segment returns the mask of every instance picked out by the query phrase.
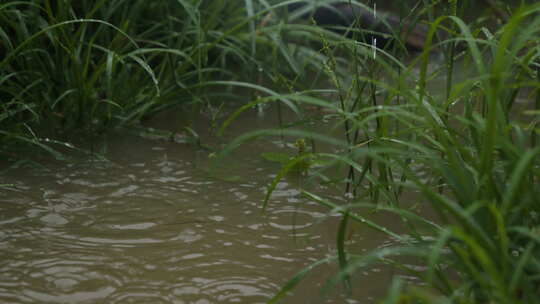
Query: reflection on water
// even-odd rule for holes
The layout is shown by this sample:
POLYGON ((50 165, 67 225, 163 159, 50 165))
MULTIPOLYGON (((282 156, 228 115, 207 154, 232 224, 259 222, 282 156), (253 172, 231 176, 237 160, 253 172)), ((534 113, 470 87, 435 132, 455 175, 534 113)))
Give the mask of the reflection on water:
MULTIPOLYGON (((1 176, 0 183, 14 184, 13 188, 0 191, 0 303, 264 303, 289 279, 303 267, 335 253, 334 238, 338 218, 327 214, 327 210, 301 198, 295 185, 286 180, 279 184, 265 215, 261 213, 261 204, 267 184, 276 172, 275 164, 266 163, 253 151, 265 151, 269 143, 251 143, 231 159, 227 172, 241 177, 240 181, 233 183, 211 178, 201 169, 208 162, 188 145, 123 137, 111 139, 108 155, 110 162, 85 161, 77 164, 65 163, 38 170, 22 169, 10 171, 8 176, 1 176)), ((317 291, 335 271, 335 265, 324 265, 313 271, 285 302, 290 303, 370 303, 369 298, 365 293, 373 295, 379 280, 385 285, 388 277, 369 274, 371 285, 362 287, 362 292, 354 297, 360 302, 346 298, 339 287, 325 298, 317 291)), ((373 237, 368 232, 360 238, 367 248, 373 248, 373 237)))

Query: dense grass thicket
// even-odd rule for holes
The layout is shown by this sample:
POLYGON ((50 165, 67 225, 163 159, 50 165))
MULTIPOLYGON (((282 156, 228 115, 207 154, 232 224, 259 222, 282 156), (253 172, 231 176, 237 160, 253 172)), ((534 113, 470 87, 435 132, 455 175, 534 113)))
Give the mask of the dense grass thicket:
POLYGON ((224 69, 230 60, 247 67, 254 66, 250 48, 252 38, 248 35, 250 18, 246 15, 245 3, 238 1, 37 1, 3 1, 0 6, 0 97, 2 101, 0 116, 0 147, 3 154, 9 156, 17 149, 27 146, 37 146, 58 156, 54 149, 55 145, 82 135, 95 135, 115 127, 138 122, 142 119, 175 106, 205 102, 204 86, 211 78, 237 79, 236 73, 224 69))
MULTIPOLYGON (((490 2, 497 14, 481 16, 469 23, 461 19, 458 12, 466 12, 462 2, 453 1, 437 7, 428 1, 419 1, 406 17, 431 26, 422 52, 408 60, 400 41, 374 51, 370 44, 319 33, 319 44, 311 48, 300 45, 289 46, 296 64, 311 80, 300 94, 293 90, 287 95, 261 97, 251 104, 290 101, 289 105, 306 122, 310 113, 302 112, 300 105, 314 106, 338 120, 336 127, 343 130, 341 140, 310 131, 309 126, 258 131, 242 136, 230 145, 231 149, 245 141, 262 136, 282 135, 312 143, 313 148, 303 147, 297 156, 290 159, 269 186, 266 204, 271 203, 270 194, 287 172, 301 168, 305 180, 344 188, 349 195, 347 204, 330 200, 321 194, 304 191, 305 196, 343 215, 336 238, 338 251, 335 260, 341 271, 329 281, 330 286, 342 281, 346 289, 355 287, 355 272, 375 264, 386 264, 400 273, 420 279, 424 284, 411 286, 398 274, 384 303, 538 303, 540 298, 540 208, 538 122, 540 99, 540 32, 539 4, 511 8, 490 2), (384 233, 394 240, 394 245, 376 249, 368 255, 348 250, 348 231, 354 222, 384 233), (401 219, 405 231, 392 231, 383 224, 370 221, 368 215, 374 211, 390 214, 401 219), (328 169, 348 167, 344 179, 337 181, 328 169), (331 153, 318 152, 314 147, 321 142, 334 146, 331 153), (418 206, 436 213, 436 219, 426 217, 416 211, 418 206), (404 197, 416 197, 412 203, 404 197)), ((303 270, 286 285, 271 302, 283 298, 309 270, 319 265, 323 260, 303 270)), ((309 40, 310 28, 290 28, 288 34, 309 40)), ((350 28, 354 38, 360 37, 362 31, 350 28)))
MULTIPOLYGON (((329 27, 333 32, 313 25, 309 17, 315 3, 290 12, 286 7, 298 1, 104 1, 4 1, 0 6, 0 154, 9 156, 18 149, 32 147, 55 153, 54 144, 68 141, 73 134, 97 134, 115 127, 138 122, 144 118, 180 105, 204 105, 221 88, 231 101, 231 87, 243 87, 254 91, 254 99, 241 107, 223 123, 222 132, 246 109, 274 102, 298 112, 299 122, 274 130, 258 130, 235 139, 225 150, 224 154, 253 138, 279 135, 296 142, 300 152, 287 161, 269 186, 267 200, 279 180, 298 167, 305 182, 321 182, 346 191, 347 204, 332 201, 320 193, 303 191, 305 196, 343 215, 336 239, 338 251, 334 259, 341 271, 329 280, 329 287, 342 282, 346 289, 355 288, 355 272, 375 264, 385 264, 422 281, 422 285, 412 284, 397 275, 382 303, 538 303, 540 298, 540 156, 538 118, 540 110, 540 3, 483 0, 483 14, 472 19, 462 18, 481 1, 401 1, 394 9, 402 27, 380 33, 354 27, 329 27), (354 222, 387 234, 394 243, 366 254, 349 250, 346 235, 354 222), (336 138, 310 131, 309 121, 314 107, 334 120, 344 136, 336 138), (421 52, 410 53, 403 31, 420 23, 428 29, 421 52), (388 212, 403 222, 404 231, 394 231, 365 217, 373 212, 388 212), (430 220, 412 207, 421 205, 438 215, 430 220), (382 37, 390 43, 374 47, 366 37, 382 37), (315 150, 319 143, 332 146, 328 153, 315 150), (415 196, 414 204, 402 198, 415 196), (336 181, 335 171, 345 173, 336 181), (405 262, 411 256, 416 264, 405 262)), ((325 261, 321 261, 298 273, 270 302, 282 299, 308 271, 325 261)), ((368 11, 374 2, 341 1, 368 11)), ((337 1, 318 1, 317 6, 337 1)))

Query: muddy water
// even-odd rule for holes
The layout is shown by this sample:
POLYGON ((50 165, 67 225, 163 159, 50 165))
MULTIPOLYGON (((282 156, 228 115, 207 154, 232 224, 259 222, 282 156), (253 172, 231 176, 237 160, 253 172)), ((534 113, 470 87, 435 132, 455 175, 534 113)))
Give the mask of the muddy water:
MULTIPOLYGON (((212 176, 208 173, 209 153, 188 144, 174 143, 121 134, 113 136, 99 146, 109 161, 81 160, 51 164, 39 169, 16 169, 0 176, 0 184, 13 184, 10 188, 0 190, 0 303, 265 303, 298 271, 312 263, 335 253, 334 239, 338 218, 327 210, 301 197, 295 179, 284 180, 278 187, 265 214, 261 214, 261 203, 267 184, 280 167, 262 159, 258 153, 281 147, 278 140, 259 141, 248 144, 238 151, 212 176), (236 177, 236 182, 226 181, 231 177, 236 177)), ((314 269, 284 303, 371 303, 374 297, 382 294, 389 279, 375 269, 363 273, 365 283, 351 296, 344 295, 340 286, 334 288, 323 298, 318 290, 336 270, 334 264, 325 264, 314 269)), ((255 126, 275 125, 275 116, 269 115, 262 117, 250 113, 241 125, 231 129, 237 134, 255 126)), ((364 250, 373 248, 383 240, 380 235, 365 230, 354 238, 364 250)), ((200 118, 198 130, 202 130, 211 123, 200 118)), ((210 136, 202 140, 211 145, 220 144, 210 136)), ((170 125, 178 116, 157 120, 170 125)))

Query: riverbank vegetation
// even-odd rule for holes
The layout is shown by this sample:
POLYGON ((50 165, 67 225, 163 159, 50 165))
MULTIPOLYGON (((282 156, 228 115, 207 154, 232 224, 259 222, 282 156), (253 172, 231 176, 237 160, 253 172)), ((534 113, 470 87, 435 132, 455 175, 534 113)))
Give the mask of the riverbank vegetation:
POLYGON ((56 149, 63 146, 74 147, 69 142, 81 136, 91 137, 121 126, 131 125, 155 114, 182 105, 207 103, 206 86, 211 79, 239 80, 241 74, 229 70, 231 61, 248 68, 254 65, 251 50, 253 39, 248 33, 252 18, 248 17, 243 3, 231 1, 162 1, 155 3, 144 1, 91 1, 82 3, 71 1, 4 1, 0 7, 0 60, 2 110, 0 118, 0 137, 1 153, 8 157, 29 146, 61 156, 56 149))
MULTIPOLYGON (((221 124, 221 133, 245 110, 276 102, 298 114, 298 122, 282 125, 274 130, 259 130, 243 135, 224 148, 223 156, 248 140, 274 135, 297 144, 298 152, 284 162, 281 170, 270 184, 264 206, 272 203, 270 194, 280 180, 298 166, 304 183, 321 184, 343 190, 348 203, 335 202, 323 193, 303 189, 303 196, 343 215, 336 236, 336 256, 328 258, 339 265, 339 271, 326 287, 342 285, 345 290, 357 288, 354 279, 359 270, 378 264, 394 269, 397 274, 383 303, 536 303, 540 297, 540 230, 538 118, 540 107, 540 26, 540 4, 509 5, 485 0, 485 14, 472 18, 466 14, 474 4, 463 1, 403 1, 392 13, 402 22, 400 28, 379 33, 350 26, 315 27, 311 6, 289 11, 287 7, 297 1, 282 3, 246 1, 94 1, 90 2, 8 1, 0 6, 0 75, 2 106, 0 117, 0 144, 3 157, 14 157, 19 150, 40 149, 61 157, 56 147, 70 145, 74 136, 92 136, 120 127, 139 123, 147 117, 180 106, 193 110, 215 105, 217 94, 229 102, 246 101, 221 124), (354 224, 385 233, 392 242, 367 254, 353 250, 354 224), (416 24, 426 27, 421 51, 408 49, 404 31, 415 29, 416 24), (311 122, 319 119, 332 120, 342 136, 337 138, 311 131, 311 122), (397 229, 372 221, 368 215, 373 212, 390 214, 403 224, 397 229), (252 90, 251 98, 235 95, 234 87, 252 90), (382 38, 390 43, 373 46, 373 38, 382 38), (321 143, 330 148, 319 151, 321 143)), ((282 300, 303 276, 324 261, 320 261, 299 272, 270 302, 282 300)), ((350 5, 375 14, 371 5, 348 1, 350 5)))
MULTIPOLYGON (((538 49, 539 4, 521 7, 501 15, 501 25, 490 26, 491 20, 466 22, 457 15, 466 10, 456 1, 444 8, 426 6, 421 9, 430 26, 422 52, 409 61, 399 42, 375 51, 368 43, 320 37, 321 45, 316 56, 301 56, 319 61, 317 71, 332 83, 323 93, 310 86, 301 94, 292 91, 287 97, 300 103, 312 105, 337 120, 336 127, 343 130, 343 142, 311 131, 308 124, 305 129, 287 128, 276 131, 258 131, 240 138, 232 146, 254 137, 279 134, 316 143, 325 143, 334 147, 331 152, 303 151, 288 161, 269 187, 266 204, 271 204, 270 195, 280 179, 299 164, 311 162, 312 166, 304 179, 342 187, 350 197, 345 205, 319 194, 304 190, 305 197, 343 215, 336 239, 337 254, 334 258, 340 269, 339 274, 329 282, 329 286, 342 282, 347 290, 355 287, 355 274, 374 265, 387 265, 398 273, 384 303, 536 303, 540 293, 539 266, 539 156, 537 119, 539 106, 538 49), (349 250, 352 227, 358 224, 386 234, 394 242, 366 254, 349 250), (369 214, 374 211, 395 216, 403 225, 397 230, 370 220, 369 214), (339 168, 348 167, 340 181, 328 174, 328 167, 339 168), (419 281, 409 285, 411 276, 419 281), (436 9, 446 12, 438 17, 436 9)), ((281 299, 309 271, 319 265, 321 260, 298 273, 271 302, 281 299)), ((279 101, 271 95, 253 102, 260 103, 279 101)))

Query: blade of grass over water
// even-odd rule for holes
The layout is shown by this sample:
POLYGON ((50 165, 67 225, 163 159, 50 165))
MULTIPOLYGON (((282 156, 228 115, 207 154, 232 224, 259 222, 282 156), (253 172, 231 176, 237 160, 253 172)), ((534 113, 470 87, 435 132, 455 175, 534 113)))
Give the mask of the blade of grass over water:
POLYGON ((318 266, 327 263, 331 262, 336 259, 332 257, 327 257, 329 258, 322 259, 306 267, 300 271, 287 282, 271 299, 267 302, 268 304, 277 303, 287 295, 287 293, 291 292, 302 279, 311 271, 318 266))

